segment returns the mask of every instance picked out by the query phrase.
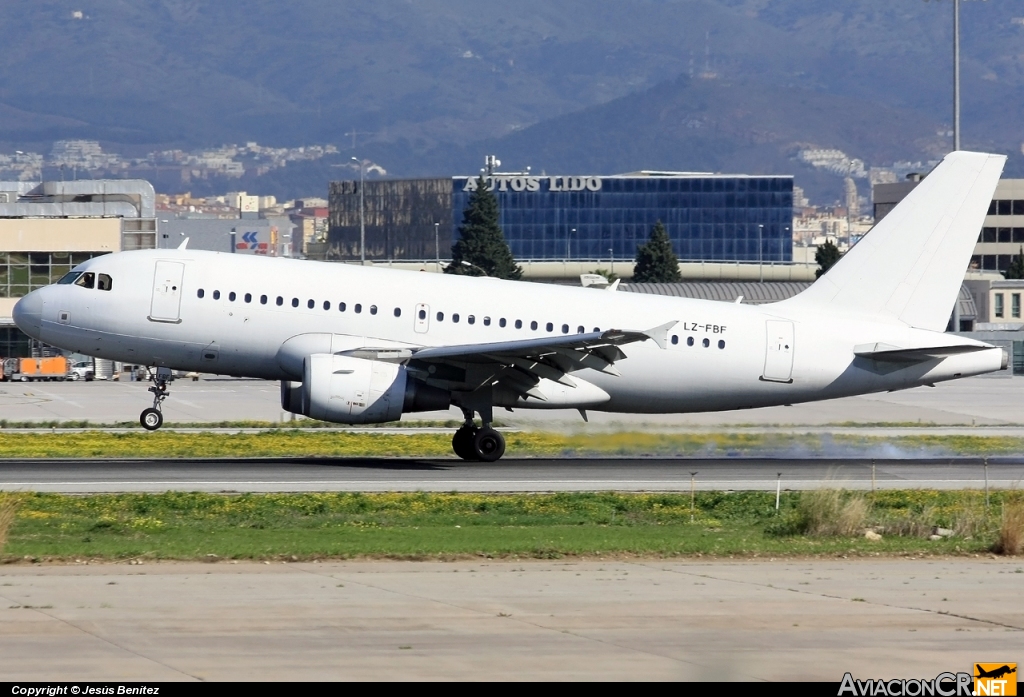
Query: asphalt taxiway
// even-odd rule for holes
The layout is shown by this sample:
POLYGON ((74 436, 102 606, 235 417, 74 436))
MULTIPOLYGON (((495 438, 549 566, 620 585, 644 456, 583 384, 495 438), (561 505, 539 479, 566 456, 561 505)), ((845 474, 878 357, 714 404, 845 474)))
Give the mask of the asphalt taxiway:
POLYGON ((974 661, 1012 661, 1019 655, 1024 622, 1020 600, 1021 561, 983 557, 952 559, 846 559, 756 561, 639 559, 458 561, 454 562, 180 563, 0 566, 0 681, 327 680, 707 680, 817 680, 838 683, 847 670, 857 679, 932 678, 942 671, 970 671, 974 661))
POLYGON ((0 460, 0 490, 76 493, 185 491, 230 492, 386 491, 540 492, 557 491, 689 491, 692 472, 696 490, 797 490, 831 486, 863 490, 909 488, 949 489, 982 488, 987 483, 992 488, 1016 488, 1024 479, 1024 458, 990 458, 986 461, 980 458, 864 459, 725 458, 614 458, 504 459, 496 463, 474 463, 451 459, 329 458, 162 460, 0 460))

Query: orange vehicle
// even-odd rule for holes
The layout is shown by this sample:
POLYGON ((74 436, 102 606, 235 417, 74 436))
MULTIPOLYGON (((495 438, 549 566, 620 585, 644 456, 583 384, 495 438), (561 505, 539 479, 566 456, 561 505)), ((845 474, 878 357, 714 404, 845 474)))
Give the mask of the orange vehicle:
POLYGON ((61 356, 42 358, 10 358, 3 360, 2 380, 7 381, 39 381, 66 380, 68 372, 68 362, 66 358, 61 356))

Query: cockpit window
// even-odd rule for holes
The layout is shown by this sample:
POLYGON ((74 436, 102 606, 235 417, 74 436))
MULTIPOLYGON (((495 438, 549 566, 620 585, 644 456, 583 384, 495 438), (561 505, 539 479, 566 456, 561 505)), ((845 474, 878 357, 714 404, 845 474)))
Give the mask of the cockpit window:
POLYGON ((108 291, 112 289, 112 280, 110 276, 106 274, 101 273, 98 277, 98 289, 108 291))
POLYGON ((96 274, 92 272, 84 272, 73 284, 86 288, 91 289, 95 288, 95 278, 96 274))
POLYGON ((71 284, 75 282, 81 274, 81 272, 70 272, 61 277, 57 284, 71 284))

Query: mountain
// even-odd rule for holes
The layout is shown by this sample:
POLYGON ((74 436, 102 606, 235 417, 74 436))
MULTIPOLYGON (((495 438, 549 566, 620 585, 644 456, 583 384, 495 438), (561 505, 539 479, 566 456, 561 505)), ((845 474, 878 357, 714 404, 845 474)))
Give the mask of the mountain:
MULTIPOLYGON (((791 161, 800 143, 843 150, 874 165, 935 158, 948 148, 951 117, 951 3, 799 0, 582 0, 521 0, 513 5, 465 0, 291 1, 247 0, 39 0, 8 5, 0 16, 5 59, 0 65, 0 153, 17 149, 47 152, 53 139, 97 138, 107 150, 134 156, 155 149, 191 149, 252 140, 277 147, 330 142, 343 148, 342 157, 247 177, 244 184, 295 189, 338 175, 350 155, 371 156, 396 176, 477 171, 483 154, 494 152, 512 166, 602 172, 658 167, 798 172, 831 187, 836 181, 791 161)), ((1010 171, 1019 172, 1024 126, 1016 117, 1024 108, 1024 10, 1016 0, 962 3, 964 146, 1014 153, 1010 171)), ((233 186, 213 179, 192 188, 233 186)))

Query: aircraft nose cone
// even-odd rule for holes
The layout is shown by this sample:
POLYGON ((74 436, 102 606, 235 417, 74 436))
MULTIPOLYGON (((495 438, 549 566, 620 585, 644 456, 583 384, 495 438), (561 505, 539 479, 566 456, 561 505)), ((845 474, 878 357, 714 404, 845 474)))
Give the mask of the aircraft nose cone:
POLYGON ((36 339, 40 339, 43 304, 43 299, 39 291, 33 291, 16 303, 13 310, 13 319, 15 323, 23 332, 36 339))

